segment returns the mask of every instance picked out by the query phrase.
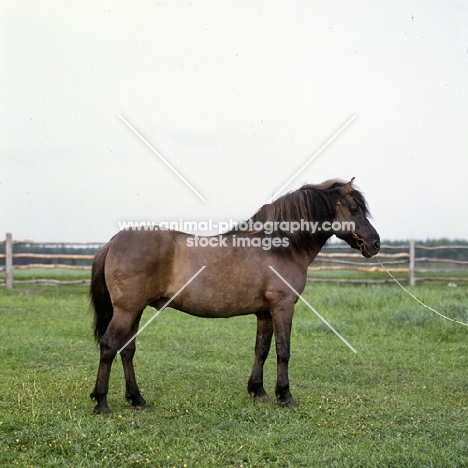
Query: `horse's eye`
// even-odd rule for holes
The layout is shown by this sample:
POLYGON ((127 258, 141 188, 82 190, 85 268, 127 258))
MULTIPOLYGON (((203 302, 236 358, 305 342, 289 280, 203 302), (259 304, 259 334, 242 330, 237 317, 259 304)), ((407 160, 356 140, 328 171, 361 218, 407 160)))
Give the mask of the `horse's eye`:
POLYGON ((355 215, 359 214, 359 207, 355 205, 354 205, 350 207, 350 210, 351 214, 355 215))

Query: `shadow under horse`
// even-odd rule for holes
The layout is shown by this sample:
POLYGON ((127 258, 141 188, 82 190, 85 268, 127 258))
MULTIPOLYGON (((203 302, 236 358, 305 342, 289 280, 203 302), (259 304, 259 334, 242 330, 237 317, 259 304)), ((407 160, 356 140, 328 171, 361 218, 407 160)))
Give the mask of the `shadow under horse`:
POLYGON ((90 397, 96 400, 95 413, 108 413, 107 393, 112 362, 119 351, 122 361, 126 385, 126 397, 135 409, 146 408, 146 402, 140 392, 136 381, 133 362, 140 319, 146 306, 162 309, 171 299, 170 307, 198 317, 213 318, 255 314, 257 318, 257 329, 253 370, 248 381, 248 391, 252 397, 262 401, 269 400, 263 384, 263 367, 269 352, 273 333, 275 337, 277 361, 277 379, 275 391, 278 404, 288 407, 297 407, 290 392, 288 373, 290 354, 290 336, 295 303, 299 299, 291 287, 300 294, 305 289, 308 267, 331 236, 335 235, 369 258, 378 253, 380 246, 380 237, 368 219, 369 211, 362 193, 353 187, 353 179, 348 182, 333 180, 316 185, 305 185, 260 208, 254 216, 240 226, 253 227, 246 230, 234 229, 219 236, 197 236, 173 230, 122 230, 99 250, 93 262, 90 296, 95 315, 94 329, 96 339, 100 345, 100 357, 96 385, 90 397), (286 279, 287 285, 273 270, 286 279), (189 282, 204 267, 199 275, 189 282))

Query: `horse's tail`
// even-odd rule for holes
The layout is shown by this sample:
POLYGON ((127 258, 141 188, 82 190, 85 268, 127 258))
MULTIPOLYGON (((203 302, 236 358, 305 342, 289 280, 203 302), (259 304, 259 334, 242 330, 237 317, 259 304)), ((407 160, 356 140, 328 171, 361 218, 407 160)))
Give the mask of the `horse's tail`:
POLYGON ((113 308, 108 288, 107 287, 104 274, 105 260, 111 244, 110 242, 102 247, 97 253, 93 261, 92 268, 90 294, 90 299, 94 312, 94 334, 95 338, 98 343, 104 334, 113 316, 113 308))

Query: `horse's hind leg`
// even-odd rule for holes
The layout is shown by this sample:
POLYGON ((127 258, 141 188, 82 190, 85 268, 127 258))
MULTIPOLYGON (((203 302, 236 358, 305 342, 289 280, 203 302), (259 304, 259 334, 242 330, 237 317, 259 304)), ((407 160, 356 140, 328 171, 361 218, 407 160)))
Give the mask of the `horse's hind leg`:
POLYGON ((110 413, 107 401, 108 386, 111 367, 115 354, 110 347, 107 346, 106 341, 103 342, 104 336, 101 340, 100 349, 101 347, 100 358, 97 377, 95 387, 93 391, 90 395, 91 398, 96 400, 96 404, 93 411, 98 414, 105 414, 110 413))
POLYGON ((133 408, 136 409, 144 409, 146 406, 146 402, 142 396, 136 381, 135 373, 133 363, 133 359, 136 348, 136 336, 133 340, 132 338, 137 334, 141 313, 135 321, 129 334, 126 341, 132 339, 127 345, 120 353, 125 377, 126 387, 126 398, 130 401, 133 408))
POLYGON ((110 373, 112 364, 118 350, 127 343, 125 340, 129 335, 136 318, 135 314, 123 311, 115 307, 113 316, 105 332, 100 341, 100 358, 96 384, 94 389, 90 396, 95 399, 97 403, 93 411, 99 414, 105 414, 110 412, 107 401, 107 397, 110 373))
POLYGON ((263 367, 269 352, 271 344, 273 332, 273 328, 271 316, 257 315, 257 331, 255 347, 255 360, 252 372, 248 382, 248 391, 253 398, 265 402, 269 399, 263 385, 263 367))

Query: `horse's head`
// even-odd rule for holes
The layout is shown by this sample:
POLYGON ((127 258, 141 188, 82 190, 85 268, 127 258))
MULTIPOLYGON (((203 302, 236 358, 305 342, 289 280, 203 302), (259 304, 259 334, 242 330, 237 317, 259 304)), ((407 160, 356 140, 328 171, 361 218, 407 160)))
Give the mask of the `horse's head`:
POLYGON ((380 237, 379 235, 368 219, 369 213, 365 199, 359 191, 353 189, 354 177, 351 181, 343 185, 339 188, 336 215, 333 225, 333 233, 339 238, 346 241, 352 247, 361 251, 364 257, 369 258, 377 254, 380 249, 380 237))

